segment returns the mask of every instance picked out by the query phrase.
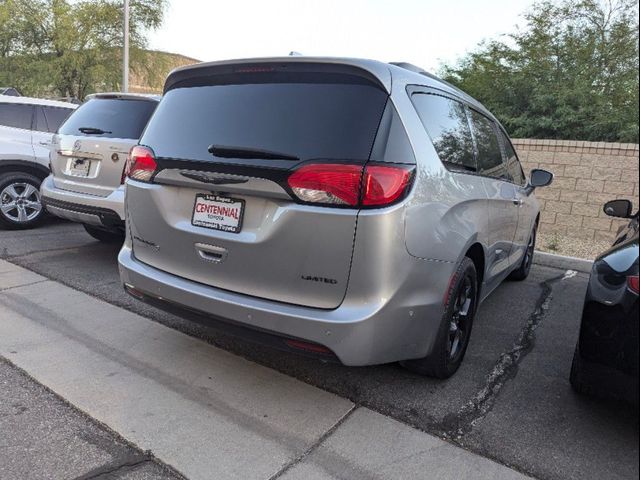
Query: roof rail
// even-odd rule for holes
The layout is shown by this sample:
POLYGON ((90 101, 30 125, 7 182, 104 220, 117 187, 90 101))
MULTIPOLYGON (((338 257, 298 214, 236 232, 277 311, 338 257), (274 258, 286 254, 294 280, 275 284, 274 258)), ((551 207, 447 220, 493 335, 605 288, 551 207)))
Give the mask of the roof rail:
POLYGON ((465 95, 468 95, 458 87, 443 79, 433 74, 432 74, 417 66, 407 62, 389 62, 389 64, 400 67, 413 72, 423 75, 427 77, 438 81, 465 95))
POLYGON ((393 65, 412 71, 416 73, 424 74, 428 73, 425 70, 413 64, 406 62, 388 62, 392 65, 393 65))

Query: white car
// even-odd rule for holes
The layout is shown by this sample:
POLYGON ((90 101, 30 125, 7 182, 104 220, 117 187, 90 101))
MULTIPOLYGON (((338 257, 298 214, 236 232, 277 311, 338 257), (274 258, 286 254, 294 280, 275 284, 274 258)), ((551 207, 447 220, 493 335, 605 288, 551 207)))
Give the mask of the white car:
POLYGON ((39 190, 42 180, 49 175, 49 154, 53 136, 58 128, 77 106, 70 103, 25 97, 0 96, 0 228, 29 228, 35 226, 42 218, 45 212, 41 203, 39 190))
POLYGON ((115 92, 89 95, 83 104, 60 127, 58 133, 54 138, 51 159, 51 175, 43 181, 41 188, 42 201, 51 214, 72 221, 82 223, 86 231, 93 237, 103 242, 122 242, 124 238, 124 167, 129 150, 135 145, 159 102, 161 96, 115 92))

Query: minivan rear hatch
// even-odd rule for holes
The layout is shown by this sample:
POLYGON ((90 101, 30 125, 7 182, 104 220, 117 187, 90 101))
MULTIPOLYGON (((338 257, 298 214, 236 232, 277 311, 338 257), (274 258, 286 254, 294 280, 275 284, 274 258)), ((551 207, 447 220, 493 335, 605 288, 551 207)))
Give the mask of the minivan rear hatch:
POLYGON ((355 68, 331 68, 325 64, 279 64, 237 65, 183 72, 168 79, 164 97, 139 142, 154 153, 158 168, 152 183, 128 181, 127 201, 134 254, 137 259, 156 268, 196 282, 237 293, 293 304, 325 309, 336 308, 343 300, 348 282, 358 208, 318 206, 294 200, 285 180, 293 170, 310 163, 363 165, 369 160, 376 135, 388 98, 388 93, 370 74, 355 68))

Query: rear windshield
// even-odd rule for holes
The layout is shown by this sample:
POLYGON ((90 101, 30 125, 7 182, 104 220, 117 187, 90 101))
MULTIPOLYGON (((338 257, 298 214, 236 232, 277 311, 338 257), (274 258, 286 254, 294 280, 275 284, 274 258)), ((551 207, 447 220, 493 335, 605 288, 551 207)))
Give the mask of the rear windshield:
POLYGON ((338 159, 366 161, 369 157, 375 136, 387 99, 387 94, 378 88, 364 84, 308 83, 258 83, 254 84, 200 86, 178 88, 167 92, 150 123, 140 143, 151 147, 158 157, 205 161, 215 159, 208 151, 209 145, 249 148, 282 153, 302 159, 338 159))
POLYGON ((94 98, 80 106, 59 129, 59 134, 128 139, 138 139, 158 103, 154 101, 144 100, 94 98), (84 133, 79 129, 98 129, 106 133, 84 133))

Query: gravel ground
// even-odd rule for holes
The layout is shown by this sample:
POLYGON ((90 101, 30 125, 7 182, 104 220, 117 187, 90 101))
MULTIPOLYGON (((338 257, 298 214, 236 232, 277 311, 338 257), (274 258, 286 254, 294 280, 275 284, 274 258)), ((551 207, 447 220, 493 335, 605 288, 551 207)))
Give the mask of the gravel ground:
POLYGON ((599 255, 611 247, 611 242, 581 239, 557 234, 548 234, 540 233, 538 236, 536 247, 540 251, 590 260, 594 260, 599 255))

